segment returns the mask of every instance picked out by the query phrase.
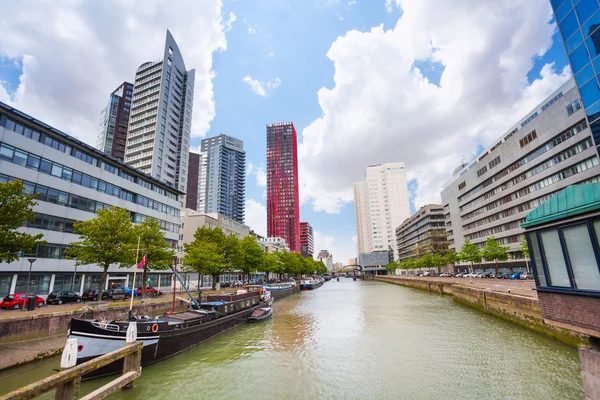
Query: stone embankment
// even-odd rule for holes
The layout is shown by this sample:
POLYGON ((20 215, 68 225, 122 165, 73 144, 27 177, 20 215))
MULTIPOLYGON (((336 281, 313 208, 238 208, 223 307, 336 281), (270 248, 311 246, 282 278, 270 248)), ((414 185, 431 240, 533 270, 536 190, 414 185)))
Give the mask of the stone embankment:
MULTIPOLYGON (((28 314, 17 311, 13 312, 14 316, 0 319, 0 370, 41 358, 60 353, 64 347, 66 340, 69 321, 73 318, 87 318, 112 320, 121 319, 127 316, 129 309, 129 303, 122 302, 122 305, 98 306, 89 307, 84 306, 76 310, 28 314)), ((155 316, 171 310, 172 306, 172 300, 166 298, 162 301, 155 301, 142 304, 134 305, 135 314, 155 316)), ((184 311, 189 304, 178 299, 176 305, 176 311, 184 311)), ((52 306, 48 306, 44 311, 50 311, 52 306)))
POLYGON ((439 294, 452 296, 455 301, 475 308, 488 314, 496 316, 557 339, 571 345, 587 344, 590 338, 580 333, 547 324, 543 319, 536 291, 532 289, 533 281, 508 281, 488 279, 442 278, 413 277, 399 276, 379 276, 374 279, 380 281, 423 290, 439 294))

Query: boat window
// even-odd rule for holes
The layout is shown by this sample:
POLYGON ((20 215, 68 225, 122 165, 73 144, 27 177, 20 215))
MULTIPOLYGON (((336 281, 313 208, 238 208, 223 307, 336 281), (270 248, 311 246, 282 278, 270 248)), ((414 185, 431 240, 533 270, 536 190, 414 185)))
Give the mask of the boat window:
POLYGON ((572 269, 576 288, 581 289, 596 290, 600 290, 600 277, 591 239, 588 229, 587 224, 582 224, 569 227, 563 229, 563 233, 567 251, 572 269))

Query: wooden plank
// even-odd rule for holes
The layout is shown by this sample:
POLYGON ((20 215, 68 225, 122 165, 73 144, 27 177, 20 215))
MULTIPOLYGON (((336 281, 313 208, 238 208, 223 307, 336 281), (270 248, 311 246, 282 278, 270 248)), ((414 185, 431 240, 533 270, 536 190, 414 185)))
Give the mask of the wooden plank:
POLYGON ((127 345, 119 349, 91 360, 64 371, 59 372, 51 376, 16 390, 0 397, 0 400, 22 400, 34 398, 59 386, 72 381, 85 375, 99 368, 109 364, 135 352, 141 352, 143 346, 143 342, 140 341, 127 345))
POLYGON ((136 371, 131 371, 124 374, 118 378, 96 390, 81 398, 80 400, 95 400, 102 399, 106 397, 110 394, 132 382, 141 375, 141 368, 136 371))

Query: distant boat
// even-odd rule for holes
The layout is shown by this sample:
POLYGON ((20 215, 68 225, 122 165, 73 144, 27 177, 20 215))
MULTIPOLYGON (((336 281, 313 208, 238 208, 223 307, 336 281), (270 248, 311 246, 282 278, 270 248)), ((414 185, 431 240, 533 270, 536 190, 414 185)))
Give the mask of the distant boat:
POLYGON ((300 290, 313 290, 318 288, 322 286, 323 284, 323 280, 319 279, 309 279, 305 280, 302 280, 300 284, 300 290))
POLYGON ((271 307, 263 307, 253 312, 248 319, 249 322, 256 322, 268 319, 269 318, 273 315, 273 311, 271 307))

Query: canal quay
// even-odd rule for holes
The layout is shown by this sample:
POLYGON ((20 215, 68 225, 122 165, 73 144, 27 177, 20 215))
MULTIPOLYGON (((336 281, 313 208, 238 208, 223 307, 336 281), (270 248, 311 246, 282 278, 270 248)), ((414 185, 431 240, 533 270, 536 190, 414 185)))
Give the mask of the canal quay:
MULTIPOLYGON (((577 349, 538 333, 455 302, 450 297, 381 282, 340 278, 339 282, 333 280, 317 290, 298 293, 275 302, 273 319, 260 323, 243 325, 162 362, 145 367, 132 389, 111 394, 111 399, 254 399, 258 398, 291 399, 585 399, 577 349)), ((55 357, 0 372, 0 393, 4 393, 52 374, 59 364, 59 359, 55 357)), ((112 379, 108 378, 82 383, 81 395, 88 393, 112 379)))

